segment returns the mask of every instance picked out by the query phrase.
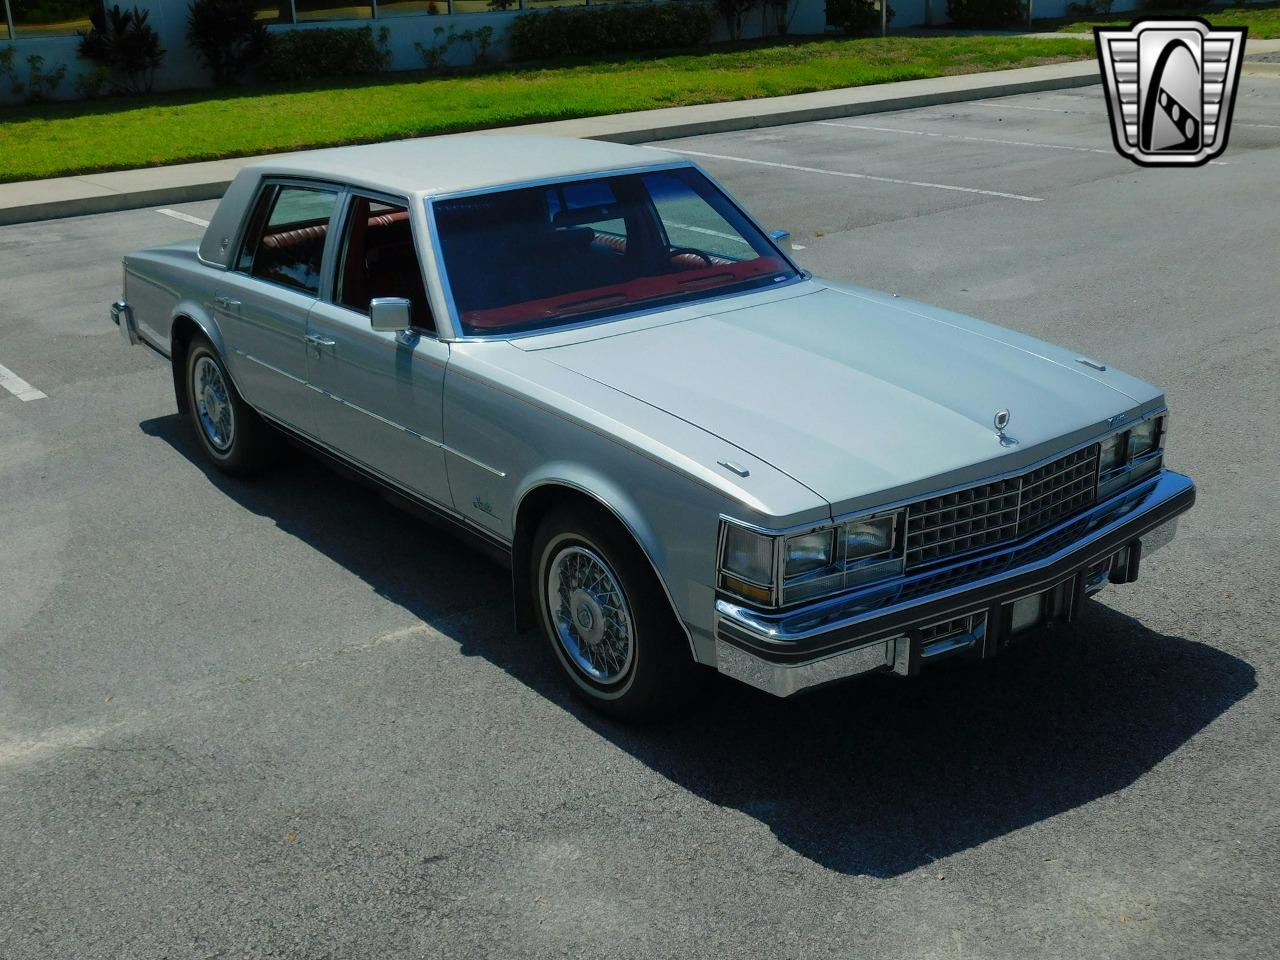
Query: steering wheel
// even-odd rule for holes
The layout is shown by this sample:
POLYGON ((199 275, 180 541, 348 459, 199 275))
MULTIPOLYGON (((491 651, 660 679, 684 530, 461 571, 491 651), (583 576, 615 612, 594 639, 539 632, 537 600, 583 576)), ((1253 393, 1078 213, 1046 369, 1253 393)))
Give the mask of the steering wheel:
POLYGON ((711 267, 715 266, 709 254, 695 248, 685 247, 673 247, 669 249, 671 258, 683 254, 690 254, 700 258, 704 261, 707 267, 711 267))

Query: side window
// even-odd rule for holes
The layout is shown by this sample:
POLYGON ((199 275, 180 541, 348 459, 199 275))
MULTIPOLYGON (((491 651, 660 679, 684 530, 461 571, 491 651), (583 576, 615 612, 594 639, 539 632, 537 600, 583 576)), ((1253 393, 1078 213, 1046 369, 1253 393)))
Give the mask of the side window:
POLYGON ((280 184, 263 191, 237 264, 237 270, 265 280, 318 296, 322 258, 327 234, 337 200, 336 191, 280 184))
POLYGON ((659 173, 646 175, 644 181, 672 247, 696 250, 709 255, 735 260, 752 259, 758 254, 737 229, 727 220, 682 177, 676 174, 659 173))
POLYGON ((434 330, 407 207, 353 195, 338 267, 335 289, 335 302, 368 316, 370 300, 381 297, 405 298, 411 302, 414 327, 434 330))

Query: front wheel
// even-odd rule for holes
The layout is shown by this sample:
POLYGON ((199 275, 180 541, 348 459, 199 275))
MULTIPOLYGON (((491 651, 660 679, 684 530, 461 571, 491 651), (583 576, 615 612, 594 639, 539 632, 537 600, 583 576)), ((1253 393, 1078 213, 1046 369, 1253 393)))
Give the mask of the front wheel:
POLYGON ((258 472, 270 462, 270 428, 242 398, 227 372, 221 358, 207 339, 199 335, 191 341, 186 354, 185 377, 188 412, 198 440, 205 454, 218 469, 233 475, 247 475, 258 472))
POLYGON ((542 629, 565 676, 582 699, 599 711, 627 720, 649 720, 672 714, 687 705, 702 672, 692 658, 687 641, 650 565, 626 532, 604 510, 587 506, 557 511, 546 518, 535 537, 531 575, 542 629))

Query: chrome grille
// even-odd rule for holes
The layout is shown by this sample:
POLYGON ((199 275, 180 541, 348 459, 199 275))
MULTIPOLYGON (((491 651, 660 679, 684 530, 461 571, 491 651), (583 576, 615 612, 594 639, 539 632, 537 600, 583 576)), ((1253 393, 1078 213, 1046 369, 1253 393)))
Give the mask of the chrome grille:
POLYGON ((928 644, 934 641, 958 635, 972 633, 981 622, 985 621, 986 614, 983 610, 978 612, 928 625, 918 630, 922 644, 928 644))
POLYGON ((914 503, 906 509, 906 567, 910 569, 1023 537, 1088 506, 1096 501, 1098 444, 1074 452, 1021 475, 979 485, 914 503))
POLYGON ((1096 498, 1097 466, 1097 445, 1082 449, 1026 474, 1021 478, 1022 490, 1018 521, 1018 535, 1022 536, 1043 528, 1056 520, 1073 514, 1094 502, 1096 498))

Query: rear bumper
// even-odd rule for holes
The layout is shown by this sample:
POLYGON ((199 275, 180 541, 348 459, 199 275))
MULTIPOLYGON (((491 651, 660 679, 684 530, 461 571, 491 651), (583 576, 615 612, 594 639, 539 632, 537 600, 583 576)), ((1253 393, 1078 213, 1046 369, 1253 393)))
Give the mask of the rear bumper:
POLYGON ((1073 620, 1084 597, 1109 582, 1131 582, 1137 578, 1141 557, 1171 540, 1176 517, 1194 504, 1195 485, 1188 477, 1164 470, 1156 476, 1031 539, 990 555, 779 613, 762 613, 721 598, 716 603, 715 632, 718 670, 780 697, 866 672, 890 672, 910 677, 926 662, 956 653, 989 658, 1024 630, 1043 623, 1073 620))
POLYGON ((111 319, 120 329, 122 335, 128 344, 137 345, 142 342, 137 330, 137 327, 132 308, 123 300, 118 300, 111 305, 110 311, 111 319))

